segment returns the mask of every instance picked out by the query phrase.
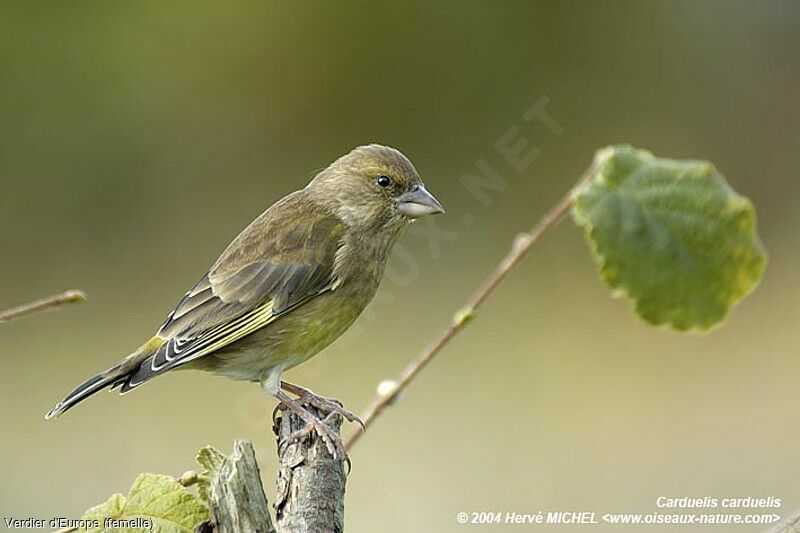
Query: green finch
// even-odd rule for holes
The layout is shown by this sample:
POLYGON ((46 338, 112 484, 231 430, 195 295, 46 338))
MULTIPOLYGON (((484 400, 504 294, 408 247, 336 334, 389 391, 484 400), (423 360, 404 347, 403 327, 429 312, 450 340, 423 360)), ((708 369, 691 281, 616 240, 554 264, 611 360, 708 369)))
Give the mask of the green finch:
POLYGON ((83 382, 52 408, 45 418, 54 418, 101 389, 119 387, 124 394, 152 378, 177 368, 193 368, 209 371, 238 380, 259 382, 264 391, 296 414, 332 448, 333 438, 328 427, 303 406, 308 403, 327 413, 335 412, 357 422, 357 418, 332 400, 315 395, 311 391, 281 380, 282 373, 316 355, 348 329, 375 295, 394 244, 408 223, 419 217, 445 212, 439 202, 426 190, 413 164, 398 150, 373 143, 354 149, 317 174, 306 187, 286 196, 264 211, 232 241, 206 274, 183 296, 153 337, 115 365, 83 382))

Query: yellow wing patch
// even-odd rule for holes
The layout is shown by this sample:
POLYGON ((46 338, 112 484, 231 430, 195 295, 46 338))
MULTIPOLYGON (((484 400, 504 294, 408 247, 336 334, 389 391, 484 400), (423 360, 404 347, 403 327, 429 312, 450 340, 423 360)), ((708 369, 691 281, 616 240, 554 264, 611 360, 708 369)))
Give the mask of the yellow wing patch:
POLYGON ((210 330, 205 334, 197 339, 200 343, 197 348, 197 352, 191 354, 187 361, 206 355, 232 343, 267 325, 277 317, 273 313, 273 302, 269 301, 230 323, 224 324, 210 330))

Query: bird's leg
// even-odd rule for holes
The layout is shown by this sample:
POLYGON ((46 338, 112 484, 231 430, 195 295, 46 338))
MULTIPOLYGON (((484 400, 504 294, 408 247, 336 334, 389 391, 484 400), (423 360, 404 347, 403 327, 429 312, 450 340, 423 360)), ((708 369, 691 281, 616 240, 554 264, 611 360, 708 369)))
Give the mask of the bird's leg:
POLYGON ((295 400, 279 389, 274 395, 286 409, 290 410, 305 422, 306 426, 303 428, 294 432, 288 437, 286 442, 290 442, 300 440, 304 438, 312 432, 316 432, 325 444, 328 451, 334 459, 341 458, 349 462, 349 458, 339 435, 334 432, 325 422, 337 413, 330 413, 323 421, 316 417, 295 400))
POLYGON ((364 423, 357 415, 343 407, 340 401, 315 394, 314 392, 301 386, 284 381, 280 381, 280 386, 282 389, 296 395, 301 402, 309 404, 327 413, 335 413, 340 415, 351 422, 357 423, 363 432, 365 428, 364 423))

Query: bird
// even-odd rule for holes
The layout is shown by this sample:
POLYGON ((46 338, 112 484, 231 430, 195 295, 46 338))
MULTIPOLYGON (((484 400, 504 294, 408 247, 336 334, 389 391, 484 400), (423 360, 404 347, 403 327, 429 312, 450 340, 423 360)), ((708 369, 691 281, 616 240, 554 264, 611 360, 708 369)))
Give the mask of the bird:
POLYGON ((359 146, 332 162, 304 187, 275 202, 238 234, 198 282, 187 291, 151 338, 119 362, 81 383, 47 413, 46 419, 54 419, 101 389, 118 389, 124 395, 157 376, 176 369, 199 369, 237 380, 259 383, 265 393, 278 399, 278 408, 290 410, 306 423, 305 434, 315 430, 333 454, 342 453, 341 442, 326 423, 307 409, 307 405, 361 422, 336 400, 318 395, 308 389, 282 380, 283 372, 310 359, 337 339, 350 327, 376 294, 394 245, 407 225, 420 217, 445 213, 439 201, 427 190, 412 162, 398 150, 378 143, 359 146))

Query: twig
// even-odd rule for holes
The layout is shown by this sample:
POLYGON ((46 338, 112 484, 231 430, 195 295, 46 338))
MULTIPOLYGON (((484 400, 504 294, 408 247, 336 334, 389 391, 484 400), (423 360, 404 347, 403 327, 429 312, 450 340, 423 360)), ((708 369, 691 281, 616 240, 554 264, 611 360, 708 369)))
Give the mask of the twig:
POLYGON ((68 290, 62 293, 50 296, 28 303, 2 311, 0 311, 0 322, 4 322, 42 311, 59 307, 68 303, 80 302, 86 299, 86 294, 79 290, 68 290))
MULTIPOLYGON (((305 423, 296 415, 288 410, 280 413, 274 428, 278 442, 279 467, 275 505, 277 530, 281 533, 342 533, 344 529, 344 496, 347 476, 343 462, 332 457, 323 441, 312 431, 307 437, 297 440, 289 437, 305 427, 305 423)), ((327 419, 326 423, 338 436, 342 418, 335 416, 327 419)), ((303 405, 317 416, 325 417, 323 413, 308 405, 303 405)))
MULTIPOLYGON (((469 299, 464 307, 455 314, 451 323, 414 359, 405 367, 397 380, 383 382, 376 396, 368 406, 361 417, 365 427, 369 427, 384 410, 395 401, 398 396, 416 377, 420 372, 474 317, 478 308, 548 229, 552 227, 568 212, 576 192, 593 177, 607 155, 601 151, 581 176, 575 186, 557 202, 530 231, 518 234, 514 240, 512 248, 469 299)), ((348 451, 356 443, 364 432, 360 431, 351 435, 345 444, 348 451)))
POLYGON ((799 510, 786 517, 785 519, 771 528, 766 533, 800 533, 800 510, 799 510))

